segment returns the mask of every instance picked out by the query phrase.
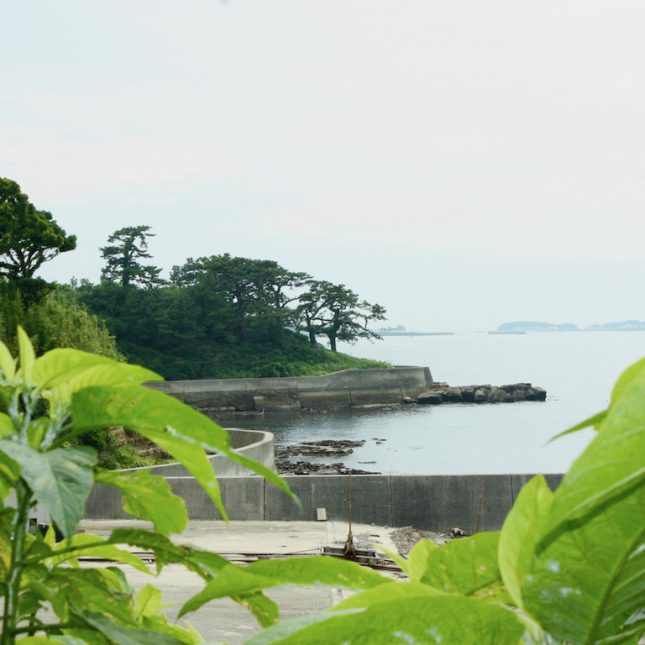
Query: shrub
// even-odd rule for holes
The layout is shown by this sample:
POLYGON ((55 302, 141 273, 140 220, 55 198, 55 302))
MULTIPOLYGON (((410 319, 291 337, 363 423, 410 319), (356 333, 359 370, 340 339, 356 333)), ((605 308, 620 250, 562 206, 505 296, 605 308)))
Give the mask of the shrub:
POLYGON ((322 557, 258 561, 244 568, 234 565, 215 554, 173 544, 168 536, 183 531, 188 519, 183 501, 172 494, 165 479, 145 472, 116 472, 99 469, 95 447, 71 445, 76 435, 122 426, 155 442, 191 471, 225 518, 219 488, 204 449, 216 450, 289 490, 276 474, 232 451, 226 433, 210 420, 174 399, 140 385, 158 376, 145 369, 71 349, 53 350, 36 359, 26 334, 19 330, 20 368, 5 346, 0 343, 0 509, 0 590, 4 596, 2 645, 11 645, 22 636, 24 645, 93 643, 202 643, 193 629, 168 623, 161 610, 160 593, 149 584, 136 596, 121 573, 112 567, 80 571, 74 566, 80 556, 93 555, 148 571, 146 564, 122 547, 132 546, 154 552, 158 571, 167 563, 180 563, 202 576, 205 588, 186 602, 179 615, 186 615, 214 599, 228 596, 248 607, 265 630, 250 643, 342 643, 375 645, 397 643, 636 643, 644 631, 645 553, 643 511, 645 504, 645 359, 628 368, 614 386, 609 408, 565 432, 594 425, 597 435, 571 468, 554 494, 539 475, 523 488, 500 531, 482 533, 441 546, 423 540, 412 549, 407 560, 392 554, 409 578, 401 583, 347 561, 322 557), (107 539, 74 532, 94 482, 120 488, 127 512, 152 522, 155 530, 117 529, 107 539), (350 588, 359 591, 324 613, 279 623, 279 608, 262 592, 277 585, 314 583, 350 588), (35 502, 45 506, 64 539, 57 543, 53 529, 43 536, 27 533, 28 516, 35 502), (48 607, 56 614, 54 623, 43 622, 41 610, 48 607))

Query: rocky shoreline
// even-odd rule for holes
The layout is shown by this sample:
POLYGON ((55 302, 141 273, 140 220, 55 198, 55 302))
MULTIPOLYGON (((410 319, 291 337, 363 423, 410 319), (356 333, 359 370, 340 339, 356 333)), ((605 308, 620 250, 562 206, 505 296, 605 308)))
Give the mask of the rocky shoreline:
MULTIPOLYGON (((327 463, 313 462, 300 460, 292 462, 291 458, 301 456, 332 457, 346 456, 353 453, 354 448, 363 446, 366 442, 365 440, 323 440, 314 442, 304 442, 296 444, 275 445, 275 460, 276 468, 279 474, 307 475, 312 474, 381 474, 378 472, 352 468, 345 466, 342 462, 327 463)), ((377 439, 377 445, 385 440, 377 439)))
POLYGON ((547 393, 545 389, 528 383, 517 383, 498 386, 487 385, 450 386, 446 383, 433 383, 428 390, 420 394, 415 398, 405 397, 402 402, 408 404, 436 405, 446 403, 473 403, 477 404, 492 403, 509 403, 527 401, 545 401, 547 393))
MULTIPOLYGON (((446 383, 437 382, 430 385, 427 390, 415 397, 403 397, 401 404, 415 405, 508 403, 528 401, 546 401, 547 390, 529 383, 519 383, 496 386, 488 385, 450 386, 446 383)), ((295 444, 275 445, 275 462, 278 473, 299 475, 320 474, 381 474, 381 472, 352 468, 340 462, 329 463, 299 459, 293 459, 299 457, 343 457, 353 453, 354 449, 364 445, 366 440, 328 440, 302 442, 295 444)), ((377 445, 386 439, 373 438, 377 445)))

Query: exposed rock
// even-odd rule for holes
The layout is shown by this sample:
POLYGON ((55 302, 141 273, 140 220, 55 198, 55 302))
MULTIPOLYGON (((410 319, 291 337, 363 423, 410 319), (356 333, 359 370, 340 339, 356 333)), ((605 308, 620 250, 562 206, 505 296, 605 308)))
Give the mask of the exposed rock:
POLYGON ((478 404, 484 403, 488 401, 488 390, 484 388, 477 388, 474 393, 474 402, 478 404))
POLYGON ((463 402, 461 387, 448 387, 443 391, 442 398, 444 402, 454 403, 463 402))
POLYGON ((292 462, 284 460, 276 460, 276 467, 279 474, 290 474, 301 475, 318 474, 322 475, 329 474, 344 474, 361 475, 380 474, 382 473, 351 468, 339 462, 330 464, 315 463, 303 461, 292 462))
POLYGON ((428 405, 429 404, 434 405, 441 404, 443 400, 443 390, 436 390, 422 393, 415 399, 418 404, 428 405))
POLYGON ((448 532, 439 533, 431 531, 421 531, 412 526, 395 528, 390 534, 390 538, 394 543, 400 555, 407 556, 412 547, 421 540, 425 539, 430 540, 439 545, 444 544, 452 538, 448 532))
POLYGON ((449 533, 451 538, 456 538, 465 537, 469 536, 473 534, 473 531, 469 530, 465 530, 458 527, 455 527, 451 529, 449 533))
POLYGON ((364 445, 366 440, 323 440, 315 442, 304 442, 297 444, 280 444, 275 446, 275 451, 276 459, 283 459, 289 457, 302 455, 311 456, 344 456, 353 453, 353 449, 364 445))
POLYGON ((499 387, 492 387, 488 396, 488 401, 491 403, 504 403, 513 401, 513 396, 499 387))
POLYGON ((464 402, 474 402, 474 398, 476 389, 475 386, 466 386, 461 388, 462 398, 464 402))
POLYGON ((531 388, 531 383, 518 383, 516 384, 508 384, 499 386, 499 388, 510 394, 512 394, 516 391, 520 390, 525 391, 531 388))
POLYGON ((416 403, 424 405, 437 405, 443 403, 506 403, 524 401, 542 401, 546 399, 546 391, 542 388, 533 386, 529 383, 519 383, 515 384, 506 384, 501 386, 481 385, 473 385, 456 387, 444 386, 438 387, 434 383, 429 390, 421 394, 416 399, 416 403))
POLYGON ((546 390, 540 387, 534 386, 527 391, 526 400, 531 401, 544 401, 546 398, 546 390))

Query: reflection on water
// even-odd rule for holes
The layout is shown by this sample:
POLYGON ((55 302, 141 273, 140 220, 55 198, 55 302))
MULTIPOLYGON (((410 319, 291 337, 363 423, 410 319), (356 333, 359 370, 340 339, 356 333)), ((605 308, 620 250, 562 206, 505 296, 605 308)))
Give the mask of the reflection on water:
POLYGON ((457 385, 476 383, 501 384, 527 380, 546 388, 549 394, 546 402, 525 402, 512 404, 417 406, 392 409, 289 413, 273 413, 255 417, 240 417, 226 424, 275 432, 277 442, 284 443, 328 439, 365 439, 367 443, 342 460, 345 464, 358 468, 388 473, 438 474, 564 472, 593 435, 592 431, 581 432, 546 445, 552 435, 606 407, 612 385, 622 369, 645 354, 645 332, 599 332, 594 333, 550 333, 504 336, 481 334, 464 334, 452 336, 388 337, 376 344, 365 342, 340 350, 360 356, 380 358, 399 364, 430 366, 434 379, 457 385), (387 440, 377 446, 375 439, 387 440))

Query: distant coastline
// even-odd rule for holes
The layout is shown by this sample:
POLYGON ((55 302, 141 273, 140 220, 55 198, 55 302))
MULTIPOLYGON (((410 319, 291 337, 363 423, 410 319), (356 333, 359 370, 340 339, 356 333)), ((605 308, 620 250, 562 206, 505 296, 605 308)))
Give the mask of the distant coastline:
POLYGON ((402 325, 396 325, 398 326, 386 327, 374 330, 379 336, 386 336, 390 337, 395 336, 443 336, 454 335, 454 332, 443 331, 439 332, 412 331, 408 331, 406 327, 402 325))
POLYGON ((611 322, 596 324, 580 327, 573 323, 551 323, 539 321, 516 321, 503 323, 495 330, 488 332, 491 334, 521 334, 531 332, 574 332, 597 331, 645 331, 645 321, 635 320, 624 320, 626 321, 611 322))
POLYGON ((381 336, 386 336, 390 337, 399 336, 405 337, 414 336, 449 336, 454 335, 454 332, 412 332, 378 331, 377 333, 381 336))

